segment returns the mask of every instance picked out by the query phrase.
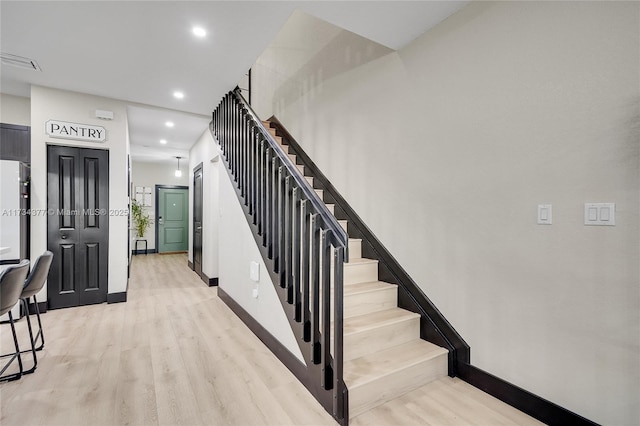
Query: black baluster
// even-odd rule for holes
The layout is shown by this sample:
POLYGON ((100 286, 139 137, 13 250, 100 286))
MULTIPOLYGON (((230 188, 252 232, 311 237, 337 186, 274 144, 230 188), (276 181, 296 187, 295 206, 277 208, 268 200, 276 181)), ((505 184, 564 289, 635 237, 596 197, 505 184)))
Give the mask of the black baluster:
POLYGON ((266 154, 264 158, 264 178, 265 182, 264 191, 264 195, 265 203, 263 207, 264 213, 264 226, 267 231, 271 233, 271 216, 270 214, 271 210, 270 206, 271 200, 271 188, 269 184, 271 177, 271 159, 272 151, 267 141, 265 139, 265 152, 266 154))
MULTIPOLYGON (((286 272, 285 253, 285 200, 286 194, 285 190, 286 170, 284 166, 280 165, 278 169, 278 204, 277 208, 278 212, 278 232, 277 236, 278 244, 278 271, 280 275, 279 284, 281 287, 285 287, 286 283, 286 278, 287 270, 286 272)), ((279 164, 283 164, 280 160, 279 164)))
POLYGON ((268 258, 273 260, 273 246, 272 242, 273 234, 273 222, 272 218, 273 212, 272 208, 273 200, 273 193, 272 189, 273 183, 272 165, 273 167, 272 156, 272 150, 267 144, 267 154, 265 157, 265 201, 266 199, 265 208, 265 225, 266 229, 265 234, 265 245, 267 248, 268 258))
POLYGON ((319 364, 321 356, 320 329, 320 299, 320 249, 321 231, 318 213, 311 214, 311 307, 311 318, 312 348, 311 356, 313 364, 319 364))
POLYGON ((331 365, 330 345, 332 336, 331 329, 331 263, 332 259, 330 238, 332 234, 331 230, 322 230, 321 238, 322 286, 322 303, 321 310, 322 326, 321 337, 322 341, 321 356, 321 385, 327 390, 331 389, 333 385, 333 371, 331 365))
POLYGON ((293 178, 290 176, 288 170, 283 166, 283 172, 285 175, 283 191, 284 196, 281 202, 283 209, 283 218, 282 222, 283 226, 281 234, 282 234, 282 245, 281 249, 283 270, 281 274, 281 286, 287 288, 287 302, 292 303, 293 296, 291 290, 291 228, 292 224, 291 217, 291 210, 290 206, 291 200, 291 182, 293 178))
POLYGON ((343 328, 344 324, 343 317, 343 278, 345 254, 345 248, 339 245, 334 251, 334 348, 333 352, 334 362, 334 399, 333 410, 334 414, 340 418, 344 418, 346 407, 344 399, 346 391, 343 379, 343 328))
POLYGON ((259 235, 263 236, 263 242, 264 240, 264 225, 265 221, 264 212, 264 196, 265 192, 264 190, 265 176, 264 159, 266 154, 265 151, 265 143, 261 133, 259 133, 258 136, 259 142, 258 165, 258 171, 257 196, 258 204, 257 208, 258 214, 258 223, 257 223, 259 235))
POLYGON ((271 234, 270 238, 274 263, 274 272, 279 273, 279 261, 278 256, 279 252, 278 241, 278 235, 279 229, 278 224, 279 220, 278 211, 278 206, 279 166, 279 160, 274 150, 271 167, 272 181, 271 193, 272 192, 271 206, 270 204, 271 212, 271 234))
POLYGON ((257 146, 256 139, 256 122, 252 119, 250 122, 250 136, 249 141, 250 145, 249 152, 249 192, 250 201, 249 206, 250 213, 252 216, 252 222, 255 226, 257 223, 256 207, 257 203, 255 198, 256 192, 255 175, 256 177, 256 165, 255 163, 257 146))
POLYGON ((305 342, 311 342, 310 298, 310 261, 311 239, 311 216, 308 211, 308 200, 304 199, 301 202, 302 233, 303 232, 301 240, 302 246, 301 250, 302 258, 302 271, 301 275, 302 285, 302 305, 303 329, 303 338, 305 342))
POLYGON ((300 200, 299 196, 301 189, 298 187, 294 187, 292 191, 292 250, 292 270, 293 302, 295 309, 295 321, 299 322, 302 320, 301 309, 300 290, 301 278, 300 280, 301 272, 300 264, 301 256, 301 246, 300 241, 301 235, 300 200))

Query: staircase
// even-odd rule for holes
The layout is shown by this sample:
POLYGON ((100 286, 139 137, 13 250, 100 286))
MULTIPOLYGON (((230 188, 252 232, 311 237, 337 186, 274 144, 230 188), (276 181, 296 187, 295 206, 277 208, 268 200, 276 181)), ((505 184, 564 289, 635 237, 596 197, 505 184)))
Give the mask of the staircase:
POLYGON ((226 95, 213 113, 211 132, 220 145, 223 161, 235 184, 235 190, 304 359, 304 365, 281 359, 323 406, 341 424, 348 424, 349 419, 448 374, 455 375, 458 364, 468 362, 468 346, 366 226, 296 142, 275 118, 261 122, 237 90, 226 95))
MULTIPOLYGON (((434 380, 446 376, 448 371, 448 350, 420 339, 420 315, 397 307, 397 286, 378 280, 378 261, 362 257, 361 239, 349 238, 349 260, 344 266, 344 380, 349 390, 349 412, 351 418, 434 380)), ((297 157, 267 120, 262 123, 303 174, 305 170, 304 164, 298 164, 297 157)), ((342 227, 348 232, 348 220, 338 220, 342 227)), ((305 175, 306 180, 313 186, 315 178, 305 175)), ((322 200, 324 191, 317 188, 316 192, 322 200)), ((328 203, 327 208, 333 213, 335 206, 328 203)))

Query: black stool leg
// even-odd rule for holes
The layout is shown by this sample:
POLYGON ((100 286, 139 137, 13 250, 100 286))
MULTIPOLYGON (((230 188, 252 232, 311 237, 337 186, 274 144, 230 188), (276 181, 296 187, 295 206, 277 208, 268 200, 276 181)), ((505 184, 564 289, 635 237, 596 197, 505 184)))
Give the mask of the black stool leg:
MULTIPOLYGON (((33 367, 28 370, 24 370, 23 374, 28 374, 32 373, 36 370, 37 366, 37 358, 35 346, 35 340, 33 336, 32 325, 31 326, 30 316, 29 312, 27 299, 21 299, 25 309, 28 328, 30 341, 31 345, 31 351, 33 358, 33 363, 34 361, 33 367)), ((28 352, 27 350, 23 352, 28 352)))
POLYGON ((37 300, 35 295, 34 294, 33 299, 33 300, 35 307, 39 330, 35 337, 34 341, 34 345, 35 345, 39 337, 41 340, 41 344, 37 347, 34 350, 39 351, 43 349, 45 341, 44 338, 43 330, 41 321, 39 309, 37 300))
POLYGON ((12 356, 0 371, 0 375, 6 371, 13 361, 13 360, 17 358, 19 366, 19 371, 20 372, 0 377, 0 381, 11 381, 15 380, 20 379, 23 373, 23 366, 16 332, 12 314, 10 310, 8 313, 10 323, 16 352, 12 356))

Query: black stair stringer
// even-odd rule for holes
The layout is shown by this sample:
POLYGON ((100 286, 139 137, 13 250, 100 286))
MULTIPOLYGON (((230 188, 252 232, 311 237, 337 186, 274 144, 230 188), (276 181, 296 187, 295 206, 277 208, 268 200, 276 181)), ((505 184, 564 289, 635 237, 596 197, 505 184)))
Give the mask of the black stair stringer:
POLYGON ((273 116, 267 120, 276 131, 276 135, 283 137, 283 143, 289 145, 297 157, 297 163, 305 166, 305 175, 314 177, 314 188, 324 190, 324 202, 335 204, 335 214, 336 218, 348 221, 348 233, 350 238, 362 238, 362 252, 364 257, 378 260, 379 276, 380 281, 398 285, 398 307, 420 314, 420 330, 421 338, 442 347, 448 349, 448 373, 450 377, 458 376, 459 366, 470 364, 470 347, 392 255, 374 234, 328 179, 276 117, 273 116))

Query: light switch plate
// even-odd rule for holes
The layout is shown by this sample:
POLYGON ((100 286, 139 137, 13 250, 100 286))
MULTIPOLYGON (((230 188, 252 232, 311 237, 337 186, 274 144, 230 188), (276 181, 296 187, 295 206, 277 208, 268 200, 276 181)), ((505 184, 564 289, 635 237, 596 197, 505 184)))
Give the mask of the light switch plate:
POLYGON ((584 208, 584 225, 603 226, 615 226, 615 203, 585 203, 584 208))
POLYGON ((539 204, 538 207, 537 223, 543 225, 552 225, 552 204, 539 204))
POLYGON ((250 263, 250 279, 255 282, 259 282, 260 278, 260 266, 258 262, 252 261, 250 263))

